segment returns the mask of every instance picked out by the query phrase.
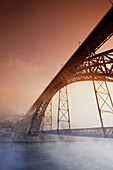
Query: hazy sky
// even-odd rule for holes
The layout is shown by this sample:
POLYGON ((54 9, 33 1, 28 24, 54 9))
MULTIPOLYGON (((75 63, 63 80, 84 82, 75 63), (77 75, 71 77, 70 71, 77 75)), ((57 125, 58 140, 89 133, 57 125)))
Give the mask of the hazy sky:
POLYGON ((11 112, 26 113, 27 111, 40 94, 60 69, 62 64, 64 64, 68 60, 78 47, 78 41, 83 42, 85 39, 107 12, 110 9, 111 5, 108 0, 41 0, 1 0, 0 3, 0 112, 11 112))

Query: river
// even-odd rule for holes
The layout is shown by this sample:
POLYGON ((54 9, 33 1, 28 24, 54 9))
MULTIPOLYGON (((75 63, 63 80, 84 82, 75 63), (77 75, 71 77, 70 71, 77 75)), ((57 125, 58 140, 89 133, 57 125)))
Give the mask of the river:
POLYGON ((67 142, 60 141, 56 142, 48 142, 28 143, 8 143, 1 142, 0 145, 0 170, 113 170, 113 139, 106 139, 86 138, 75 138, 75 141, 71 142, 67 141, 67 142))

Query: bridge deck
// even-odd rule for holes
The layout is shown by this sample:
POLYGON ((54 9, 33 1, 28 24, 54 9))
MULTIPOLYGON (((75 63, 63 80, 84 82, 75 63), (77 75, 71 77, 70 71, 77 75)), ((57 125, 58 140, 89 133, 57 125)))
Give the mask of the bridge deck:
POLYGON ((102 127, 99 127, 95 128, 91 128, 75 129, 69 129, 71 130, 67 129, 59 130, 60 131, 56 130, 47 130, 36 132, 31 132, 30 134, 31 136, 40 135, 56 135, 71 136, 78 136, 89 137, 93 137, 108 138, 113 138, 113 127, 108 127, 100 128, 102 127))

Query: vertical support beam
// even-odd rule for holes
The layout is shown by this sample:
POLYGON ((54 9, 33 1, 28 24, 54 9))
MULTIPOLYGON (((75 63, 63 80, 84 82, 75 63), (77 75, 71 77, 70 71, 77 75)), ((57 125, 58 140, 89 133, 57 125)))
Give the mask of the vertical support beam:
POLYGON ((59 129, 69 129, 70 132, 70 121, 69 106, 68 97, 67 86, 66 86, 64 87, 63 88, 59 90, 59 94, 58 109, 58 114, 57 121, 57 125, 58 135, 59 133, 59 129))
POLYGON ((102 115, 101 114, 101 110, 99 104, 98 97, 97 96, 97 92, 94 80, 93 81, 93 85, 96 99, 98 110, 101 124, 102 129, 104 127, 103 124, 102 115))
POLYGON ((104 137, 106 137, 106 134, 103 121, 102 114, 105 113, 109 113, 113 114, 113 104, 111 96, 107 85, 106 81, 101 81, 103 82, 98 81, 94 81, 93 79, 93 84, 96 100, 99 113, 100 120, 101 124, 101 128, 102 128, 104 133, 104 137))
POLYGON ((108 94, 112 107, 113 109, 113 102, 108 88, 106 81, 105 82, 105 83, 108 94))
POLYGON ((47 107, 46 112, 45 110, 44 116, 42 122, 41 128, 42 132, 44 130, 52 130, 52 100, 51 100, 47 107))

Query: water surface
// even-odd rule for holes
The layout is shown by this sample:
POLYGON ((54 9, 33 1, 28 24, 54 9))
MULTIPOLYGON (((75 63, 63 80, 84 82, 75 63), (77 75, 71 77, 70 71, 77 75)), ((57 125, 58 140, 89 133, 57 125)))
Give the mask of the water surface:
POLYGON ((52 142, 26 143, 0 143, 0 170, 113 170, 113 139, 109 139, 81 138, 76 138, 78 139, 74 142, 65 142, 61 141, 57 142, 52 142))

